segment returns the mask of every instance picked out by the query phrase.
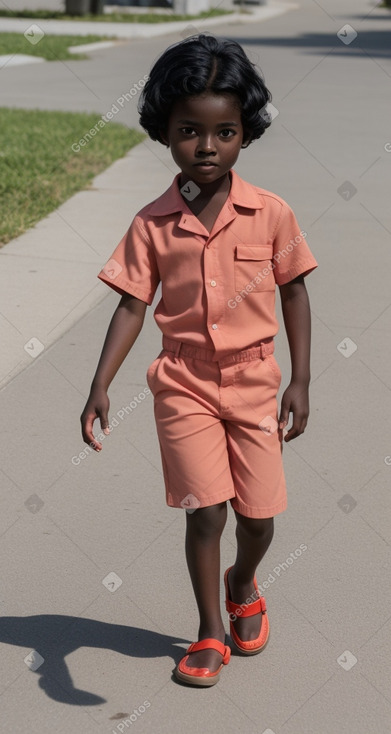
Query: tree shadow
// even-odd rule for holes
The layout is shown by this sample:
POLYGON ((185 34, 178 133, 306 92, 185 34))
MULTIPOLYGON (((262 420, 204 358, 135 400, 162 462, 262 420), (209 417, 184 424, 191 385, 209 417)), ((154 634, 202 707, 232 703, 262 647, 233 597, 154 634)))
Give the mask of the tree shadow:
MULTIPOLYGON (((387 7, 383 5, 383 0, 369 0, 368 5, 368 9, 362 12, 352 13, 349 15, 349 19, 361 22, 368 20, 368 21, 375 20, 382 20, 380 21, 391 19, 391 7, 387 7)), ((335 13, 329 14, 336 20, 341 17, 346 18, 346 13, 342 16, 335 13)))
POLYGON ((28 667, 39 676, 38 686, 53 700, 73 705, 88 706, 102 704, 107 700, 91 692, 76 689, 65 661, 66 656, 81 647, 90 647, 106 649, 133 657, 145 658, 172 657, 176 665, 183 655, 183 649, 174 647, 178 643, 189 642, 179 637, 174 637, 135 627, 107 623, 96 620, 62 615, 35 615, 23 617, 0 617, 0 642, 25 647, 35 651, 43 658, 43 663, 37 655, 32 657, 28 667), (33 668, 41 662, 40 667, 33 668))
POLYGON ((228 36, 242 45, 285 47, 290 48, 301 48, 304 54, 325 54, 329 52, 339 56, 368 56, 382 58, 391 58, 391 34, 389 30, 367 31, 360 31, 358 27, 354 29, 359 35, 347 45, 340 40, 336 33, 306 33, 292 37, 241 37, 233 32, 228 36))

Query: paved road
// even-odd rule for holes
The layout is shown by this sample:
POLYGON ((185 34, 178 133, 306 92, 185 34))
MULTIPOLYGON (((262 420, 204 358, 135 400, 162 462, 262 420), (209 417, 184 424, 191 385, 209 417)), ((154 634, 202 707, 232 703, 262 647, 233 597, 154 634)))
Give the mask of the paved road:
MULTIPOLYGON (((159 348, 159 337, 149 309, 147 326, 111 388, 111 413, 118 423, 104 443, 102 454, 81 456, 78 418, 117 297, 99 285, 102 300, 75 323, 66 308, 67 287, 80 276, 76 239, 68 252, 67 223, 88 242, 99 242, 89 260, 81 249, 95 288, 94 272, 112 250, 124 229, 124 209, 169 181, 172 173, 165 149, 143 145, 99 181, 102 203, 106 181, 105 230, 97 208, 94 222, 85 191, 76 211, 71 204, 52 256, 63 279, 35 296, 50 317, 50 302, 64 301, 66 332, 12 380, 0 394, 3 429, 1 544, 4 580, 0 626, 2 681, 2 730, 66 734, 129 731, 168 734, 178 731, 265 734, 389 733, 391 720, 390 681, 390 440, 390 213, 388 204, 390 181, 389 87, 391 71, 388 44, 389 15, 361 0, 331 0, 325 4, 303 0, 298 9, 262 24, 237 28, 222 25, 218 32, 237 38, 263 69, 279 114, 262 140, 243 153, 236 170, 246 178, 282 195, 294 208, 321 267, 308 280, 313 316, 312 417, 305 435, 284 449, 290 508, 276 519, 275 539, 258 571, 270 612, 271 641, 263 654, 251 660, 234 656, 217 687, 206 692, 184 688, 171 681, 171 670, 196 632, 197 618, 183 555, 183 513, 166 508, 150 397, 143 399, 145 369, 159 348), (335 35, 348 24, 359 34, 348 46, 335 35)), ((120 93, 143 75, 162 47, 178 39, 174 37, 133 43, 93 55, 91 61, 10 70, 9 104, 94 110, 103 114, 120 93)), ((14 299, 2 307, 4 335, 16 327, 26 341, 34 326, 15 274, 14 299)), ((222 540, 222 565, 225 569, 235 556, 232 514, 222 540)), ((276 343, 286 385, 289 378, 286 340, 281 332, 276 343)), ((120 118, 132 125, 137 116, 131 103, 120 118)), ((28 245, 21 243, 17 256, 29 263, 28 245)), ((345 28, 340 37, 348 41, 353 31, 345 28)))

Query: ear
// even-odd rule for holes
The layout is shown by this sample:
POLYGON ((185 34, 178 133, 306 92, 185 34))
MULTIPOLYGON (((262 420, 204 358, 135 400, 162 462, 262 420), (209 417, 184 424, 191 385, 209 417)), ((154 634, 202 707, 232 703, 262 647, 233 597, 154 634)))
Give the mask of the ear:
POLYGON ((241 147, 243 149, 247 148, 251 143, 252 142, 251 137, 246 138, 248 139, 243 140, 241 147))
POLYGON ((248 147, 252 141, 252 132, 247 130, 244 130, 243 138, 241 148, 244 149, 248 147))

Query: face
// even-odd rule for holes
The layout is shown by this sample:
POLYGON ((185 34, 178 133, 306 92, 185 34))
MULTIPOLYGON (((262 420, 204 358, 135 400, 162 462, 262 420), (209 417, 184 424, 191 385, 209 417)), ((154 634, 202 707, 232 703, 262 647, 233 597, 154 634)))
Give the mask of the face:
POLYGON ((181 99, 176 102, 172 109, 165 138, 170 147, 173 159, 182 171, 181 183, 192 180, 201 186, 212 183, 225 176, 237 160, 243 141, 243 131, 239 103, 234 95, 216 95, 209 92, 195 97, 181 99))

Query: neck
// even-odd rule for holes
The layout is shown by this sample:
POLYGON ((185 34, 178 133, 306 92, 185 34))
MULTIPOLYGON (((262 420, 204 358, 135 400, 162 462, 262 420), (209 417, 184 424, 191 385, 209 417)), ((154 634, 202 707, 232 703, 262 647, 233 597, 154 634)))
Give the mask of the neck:
MULTIPOLYGON (((227 171, 223 176, 212 182, 203 184, 197 183, 198 186, 201 190, 197 198, 204 199, 209 199, 213 197, 217 194, 224 194, 228 195, 231 185, 230 174, 227 171)), ((190 181, 190 177, 185 174, 181 173, 179 183, 180 188, 190 181)))

